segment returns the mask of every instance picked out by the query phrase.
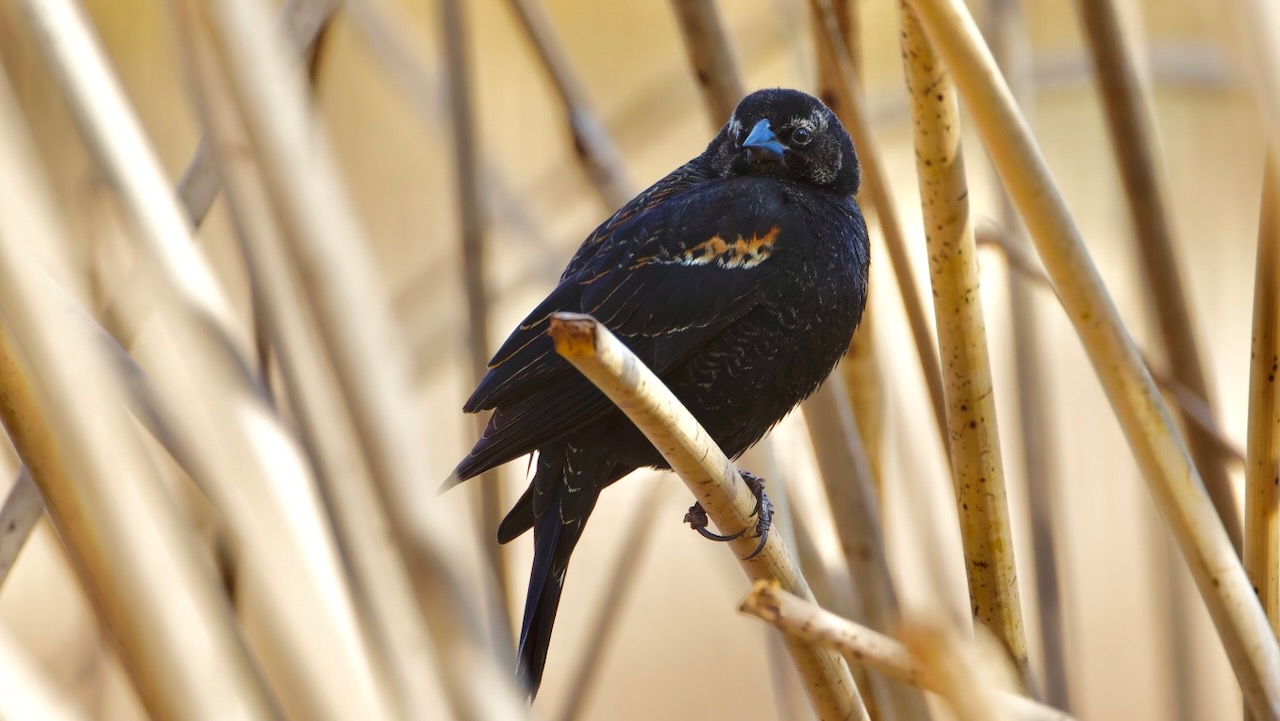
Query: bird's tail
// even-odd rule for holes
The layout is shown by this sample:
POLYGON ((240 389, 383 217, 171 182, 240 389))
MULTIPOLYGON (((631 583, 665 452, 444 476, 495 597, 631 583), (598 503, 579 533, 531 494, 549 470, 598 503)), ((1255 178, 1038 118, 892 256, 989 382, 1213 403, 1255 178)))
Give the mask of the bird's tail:
POLYGON ((544 450, 539 456, 537 470, 530 488, 508 515, 499 531, 500 539, 509 539, 522 532, 531 519, 534 532, 534 556, 519 643, 517 675, 531 697, 535 696, 542 680, 553 626, 560 601, 570 555, 578 542, 601 489, 612 477, 602 458, 584 458, 582 450, 550 454, 544 450))

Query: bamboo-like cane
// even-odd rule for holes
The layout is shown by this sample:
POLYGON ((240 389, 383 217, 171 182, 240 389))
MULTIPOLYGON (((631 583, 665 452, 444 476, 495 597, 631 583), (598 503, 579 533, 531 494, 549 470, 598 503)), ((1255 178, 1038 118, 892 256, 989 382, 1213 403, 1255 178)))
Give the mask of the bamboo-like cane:
POLYGON ((960 143, 959 109, 955 88, 910 8, 902 5, 902 49, 914 123, 917 166, 933 290, 935 317, 945 380, 950 452, 973 615, 1001 641, 1024 676, 1028 673, 1027 654, 998 431, 989 356, 986 344, 974 235, 968 207, 968 189, 960 143))
MULTIPOLYGON (((459 0, 442 0, 441 5, 441 37, 448 73, 452 139, 461 246, 463 286, 465 291, 468 331, 468 347, 472 372, 472 387, 478 385, 486 373, 489 356, 489 313, 486 286, 485 240, 487 221, 481 197, 482 191, 479 170, 479 150, 470 90, 472 80, 463 3, 459 0)), ((505 553, 495 539, 504 513, 501 480, 496 470, 481 475, 473 484, 479 497, 477 512, 481 546, 489 566, 489 631, 494 644, 505 654, 514 647, 509 604, 511 593, 505 553)), ((476 417, 476 434, 483 432, 486 418, 476 417)))
POLYGON ((408 566, 415 596, 440 654, 449 654, 440 664, 456 714, 464 718, 502 719, 523 717, 527 713, 508 677, 499 671, 480 630, 473 603, 464 597, 460 561, 462 537, 452 520, 422 501, 422 482, 431 475, 420 449, 425 427, 409 401, 411 384, 404 346, 397 342, 389 298, 379 281, 365 238, 339 182, 328 145, 307 105, 304 79, 271 29, 263 7, 252 0, 219 0, 207 4, 218 59, 241 110, 251 147, 260 160, 267 192, 278 208, 288 248, 325 347, 381 503, 408 566))
POLYGON ((0 510, 0 588, 4 584, 19 555, 44 512, 44 502, 28 468, 24 465, 9 491, 0 510))
MULTIPOLYGON (((877 339, 876 304, 868 303, 857 332, 851 340, 848 353, 839 366, 854 414, 875 485, 878 491, 882 490, 882 462, 884 415, 884 394, 876 355, 877 339)), ((840 90, 841 74, 839 68, 841 51, 847 55, 854 78, 861 83, 859 43, 855 32, 858 14, 854 3, 850 0, 834 0, 831 4, 839 34, 839 44, 836 48, 829 42, 816 41, 818 95, 844 123, 855 112, 847 107, 848 94, 840 90)), ((827 33, 826 13, 812 13, 814 32, 823 35, 827 33)))
POLYGON ((713 127, 718 130, 731 116, 738 102, 745 94, 736 58, 729 44, 727 34, 713 0, 672 0, 690 62, 705 103, 713 127))
MULTIPOLYGON (((194 227, 200 226, 214 202, 222 186, 222 180, 217 174, 207 137, 202 137, 177 186, 177 194, 190 223, 194 227)), ((310 52, 342 0, 289 0, 281 10, 280 21, 285 33, 301 57, 310 52)))
MULTIPOLYGON (((897 595, 885 556, 878 500, 868 457, 861 441, 860 427, 847 401, 848 395, 841 376, 835 373, 802 406, 853 589, 858 615, 853 617, 874 628, 886 631, 899 626, 901 617, 897 595)), ((869 687, 876 704, 889 710, 890 718, 925 719, 929 717, 927 704, 918 692, 897 684, 882 684, 873 675, 869 687)), ((853 670, 853 660, 846 658, 853 670)))
MULTIPOLYGON (((688 411, 647 367, 605 328, 588 315, 558 313, 552 316, 550 330, 557 350, 615 403, 654 445, 697 498, 720 532, 730 534, 755 527, 752 515, 755 499, 735 468, 688 411)), ((794 641, 787 645, 820 719, 867 719, 867 715, 845 662, 836 654, 794 641)), ((780 533, 774 530, 759 555, 748 559, 758 542, 749 532, 724 545, 732 549, 750 580, 775 579, 794 594, 811 601, 812 595, 780 533)))
MULTIPOLYGON (((1055 708, 1071 709, 1067 653, 1063 627, 1066 590, 1060 585, 1056 530, 1061 522, 1056 493, 1061 482, 1056 449, 1054 410, 1046 395, 1050 385, 1044 363, 1045 351, 1038 332, 1044 308, 1038 306, 1032 281, 1019 272, 1006 273, 1015 368, 1019 427, 1017 432, 1022 445, 1021 467, 1026 488, 1024 494, 1030 522, 1039 636, 1045 699, 1055 708)), ((985 30, 995 57, 1025 115, 1029 116, 1034 105, 1032 49, 1022 0, 995 0, 987 6, 988 20, 985 30)), ((1030 247, 1015 210, 1006 193, 1001 192, 999 210, 1002 227, 1012 230, 1004 238, 1021 249, 1030 247)), ((982 245, 981 228, 977 240, 982 245)))
MULTIPOLYGON (((1149 103, 1144 94, 1113 0, 1080 0, 1077 4, 1083 19, 1115 155, 1117 159, 1140 254, 1138 265, 1148 288, 1173 378, 1212 405, 1187 299, 1160 177, 1157 171, 1157 151, 1154 145, 1155 130, 1148 116, 1149 103)), ((1195 425, 1187 424, 1187 445, 1229 537, 1238 550, 1241 543, 1240 519, 1225 465, 1212 440, 1195 425)))
POLYGON ((507 0, 553 85, 562 104, 573 140, 573 149, 586 174, 609 211, 619 208, 634 196, 635 189, 626 172, 620 152, 604 125, 590 108, 585 91, 561 46, 539 0, 507 0))
MULTIPOLYGON (((941 686, 903 644, 891 637, 841 617, 781 589, 776 584, 766 581, 757 581, 738 609, 742 612, 761 619, 788 635, 838 651, 849 658, 903 684, 940 693, 941 686)), ((994 690, 995 701, 1012 718, 1021 721, 1072 721, 1072 717, 1063 711, 1016 694, 994 690)))
POLYGON ((1280 633, 1280 488, 1277 484, 1280 472, 1280 395, 1276 391, 1277 368, 1280 363, 1280 180, 1273 157, 1265 162, 1256 260, 1252 340, 1250 356, 1249 408, 1245 496, 1244 565, 1274 632, 1280 633))
POLYGON ((840 117, 856 147, 862 171, 862 186, 860 193, 874 211, 883 235, 930 398, 940 439, 945 441, 948 437, 942 377, 929 324, 911 266, 905 237, 888 184, 888 169, 879 153, 871 132, 871 125, 848 52, 841 44, 838 22, 831 8, 830 0, 810 0, 811 9, 826 31, 816 33, 816 42, 828 52, 834 52, 836 63, 832 69, 840 76, 836 88, 839 108, 847 108, 847 116, 840 117))
POLYGON ((89 721, 89 716, 82 711, 41 672, 39 663, 27 653, 7 631, 0 629, 0 718, 9 721, 36 720, 45 721, 89 721))
POLYGON ((1280 649, 1235 553, 1156 386, 1147 371, 1089 257, 1079 233, 968 12, 959 0, 910 0, 933 43, 948 66, 1009 193, 1017 205, 1064 306, 1085 347, 1158 505, 1190 568, 1250 706, 1259 719, 1280 718, 1280 649))
POLYGON ((5 308, 0 329, 0 417, 48 504, 51 517, 99 614, 115 637, 143 704, 154 719, 220 719, 269 720, 276 715, 236 632, 235 625, 210 575, 204 572, 190 538, 129 423, 118 381, 110 372, 96 340, 82 326, 69 321, 42 294, 37 279, 47 273, 28 256, 30 247, 58 266, 51 271, 69 279, 64 239, 30 153, 31 141, 18 126, 16 105, 7 83, 0 76, 0 149, 7 161, 0 165, 0 307, 5 308))

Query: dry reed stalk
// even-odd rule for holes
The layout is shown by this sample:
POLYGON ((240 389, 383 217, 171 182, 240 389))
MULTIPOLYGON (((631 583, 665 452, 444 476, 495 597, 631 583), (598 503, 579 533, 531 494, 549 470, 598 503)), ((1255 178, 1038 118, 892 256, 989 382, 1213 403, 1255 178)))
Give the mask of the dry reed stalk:
POLYGON ((0 629, 0 718, 9 721, 38 720, 43 721, 89 721, 90 717, 78 708, 56 684, 42 673, 38 661, 31 657, 7 631, 0 629))
POLYGON ((672 0, 690 62, 713 127, 717 130, 730 118, 738 103, 745 94, 737 60, 730 46, 725 28, 713 0, 672 0))
POLYGON ((449 698, 458 716, 468 719, 522 718, 527 712, 508 675, 499 669, 482 635, 471 600, 465 597, 460 564, 463 536, 455 521, 422 501, 421 484, 432 475, 419 447, 425 429, 412 403, 406 350, 397 340, 389 298, 378 277, 368 245, 340 182, 326 140, 308 106, 303 76, 271 29, 263 8, 252 0, 220 0, 207 4, 217 58, 242 113, 249 144, 259 160, 268 195, 278 210, 290 258, 299 274, 307 305, 315 320, 382 507, 409 571, 415 597, 434 641, 449 698))
POLYGON ((1064 306, 1087 351, 1157 503, 1192 572, 1250 706, 1258 718, 1280 719, 1280 650, 1227 535, 1157 389, 1123 325, 1040 154, 968 12, 959 0, 910 0, 933 43, 949 68, 1009 193, 1017 205, 1064 306))
POLYGON ((948 74, 909 7, 902 4, 902 49, 915 129, 915 153, 932 283, 936 324, 945 380, 950 453, 973 616, 1000 640, 1025 678, 1029 672, 1012 535, 1003 471, 989 355, 987 350, 973 227, 969 216, 968 193, 960 136, 958 97, 948 74))
POLYGON ((374 678, 380 690, 391 684, 398 718, 417 718, 430 713, 429 690, 422 686, 430 674, 423 622, 414 602, 408 576, 393 548, 385 542, 387 523, 330 370, 324 365, 324 351, 269 204, 269 196, 248 155, 240 150, 248 145, 224 83, 216 72, 207 37, 198 31, 194 1, 178 4, 184 15, 175 25, 182 33, 178 46, 188 51, 189 74, 219 175, 226 180, 227 199, 252 284, 261 301, 264 325, 279 361, 288 400, 293 404, 303 444, 315 465, 316 478, 348 570, 364 633, 372 639, 374 678))
POLYGON ((862 184, 859 197, 865 199, 878 220, 898 286, 911 333, 929 394, 940 439, 944 440, 948 437, 942 377, 929 324, 911 266, 906 240, 888 184, 887 167, 879 153, 871 132, 871 125, 848 52, 841 46, 838 22, 831 9, 830 0, 810 0, 811 9, 826 31, 816 33, 816 41, 823 52, 833 52, 837 61, 833 68, 840 77, 835 85, 838 107, 847 108, 847 116, 840 116, 856 147, 862 171, 862 184))
POLYGON ((276 718, 272 705, 246 654, 226 604, 204 566, 129 421, 121 389, 96 338, 85 327, 63 316, 61 305, 49 302, 39 281, 48 273, 73 280, 64 236, 30 150, 34 146, 22 127, 8 84, 0 76, 0 151, 7 161, 0 165, 0 305, 5 311, 0 330, 0 417, 49 506, 51 517, 85 587, 106 627, 112 632, 142 702, 154 719, 225 719, 266 720, 276 718), (27 254, 33 250, 55 266, 46 271, 27 254))
MULTIPOLYGON (((1030 523, 1044 697, 1051 706, 1067 710, 1071 707, 1063 624, 1065 591, 1060 585, 1055 530, 1059 525, 1057 490, 1061 482, 1056 451, 1053 409, 1045 394, 1051 386, 1045 377, 1045 352, 1038 331, 1044 308, 1038 307, 1033 283, 1020 273, 1006 273, 1014 357, 1019 426, 1018 433, 1022 446, 1021 466, 1026 487, 1025 496, 1030 523)), ((1034 105, 1033 56, 1022 0, 994 0, 988 7, 987 37, 995 58, 1024 114, 1029 118, 1034 105)), ((1008 241, 1022 249, 1030 245, 1009 197, 1001 191, 999 207, 1002 227, 1018 230, 1009 234, 1008 241)), ((981 229, 977 241, 982 244, 981 229)))
MULTIPOLYGON (((441 5, 441 43, 444 48, 447 71, 454 164, 460 233, 463 283, 465 292, 472 387, 478 386, 486 372, 489 358, 489 310, 486 289, 485 239, 487 222, 483 205, 479 161, 480 152, 470 88, 472 81, 464 9, 461 0, 442 0, 441 5)), ((511 591, 504 547, 495 542, 499 525, 505 513, 500 475, 497 470, 483 473, 472 485, 479 498, 477 506, 477 528, 490 572, 486 573, 490 635, 501 656, 514 648, 510 610, 511 591)), ((483 432, 487 418, 478 415, 473 424, 477 435, 483 432)))
MULTIPOLYGON (((263 654, 300 659, 300 663, 264 665, 278 686, 288 690, 279 700, 318 719, 339 718, 355 713, 379 717, 352 623, 350 606, 341 589, 337 555, 314 498, 297 492, 311 487, 300 455, 280 452, 292 445, 243 371, 241 331, 217 282, 192 244, 190 229, 80 10, 73 2, 29 3, 24 7, 92 151, 129 209, 151 271, 149 279, 173 346, 187 355, 173 362, 157 364, 155 371, 172 403, 169 421, 188 424, 182 437, 191 439, 189 461, 200 467, 194 474, 209 480, 202 486, 227 519, 242 547, 256 550, 246 560, 249 578, 260 583, 266 618, 263 654), (267 580, 286 582, 303 600, 288 598, 267 580)), ((45 293, 61 309, 75 303, 52 290, 45 293)))
MULTIPOLYGON (((849 395, 839 374, 834 374, 802 406, 853 591, 854 619, 885 632, 902 623, 897 595, 885 556, 880 515, 875 485, 857 421, 847 400, 849 395)), ((923 697, 915 690, 896 684, 887 684, 872 675, 869 687, 878 707, 887 708, 891 718, 928 719, 928 708, 923 697)), ((853 660, 846 657, 851 669, 858 669, 853 660)))
MULTIPOLYGON (((209 139, 203 135, 198 144, 197 149, 181 177, 177 187, 177 194, 192 226, 199 228, 224 184, 218 173, 209 146, 209 139)), ((286 35, 300 56, 305 56, 314 46, 342 0, 288 0, 280 13, 280 22, 286 35)))
POLYGON ((539 0, 507 0, 524 33, 533 47, 543 68, 554 87, 564 110, 573 142, 573 149, 586 174, 609 211, 619 208, 635 195, 635 187, 627 176, 621 153, 602 122, 590 108, 586 93, 561 46, 539 0))
MULTIPOLYGON (((788 635, 841 652, 846 658, 906 685, 940 693, 941 686, 902 643, 884 634, 851 621, 780 589, 776 584, 766 581, 757 581, 739 608, 741 612, 761 619, 788 635)), ((1072 717, 1063 711, 1022 696, 995 689, 993 693, 996 704, 1003 708, 1010 718, 1022 721, 1072 721, 1072 717)), ((918 717, 907 716, 900 718, 913 719, 918 717)))
MULTIPOLYGON (((1155 382, 1173 401, 1187 420, 1205 432, 1214 443, 1219 452, 1234 462, 1245 464, 1245 453, 1218 425, 1204 401, 1150 361, 1144 351, 1138 349, 1144 364, 1155 382)), ((1052 282, 1036 263, 1013 244, 1004 231, 986 226, 980 226, 977 231, 977 245, 998 249, 1004 256, 1008 266, 1013 273, 1024 277, 1036 287, 1057 295, 1052 282)))
POLYGON ((24 464, 21 468, 0 509, 0 588, 2 588, 22 549, 37 525, 44 512, 44 502, 28 468, 24 464))
POLYGON ((1273 154, 1265 162, 1256 262, 1252 340, 1250 357, 1249 408, 1245 496, 1244 566, 1274 632, 1280 632, 1280 488, 1277 484, 1280 471, 1280 434, 1276 431, 1280 418, 1280 395, 1276 391, 1277 364, 1279 359, 1280 307, 1280 184, 1273 154))
MULTIPOLYGON (((603 326, 589 316, 570 313, 553 314, 550 329, 557 350, 614 402, 659 450, 702 505, 721 533, 755 528, 752 515, 755 499, 735 468, 686 409, 648 368, 603 326)), ((819 719, 868 719, 846 663, 836 654, 791 640, 787 645, 819 719)), ((812 594, 776 528, 759 554, 749 559, 758 542, 749 532, 728 543, 750 580, 777 579, 787 590, 811 601, 812 594)))
MULTIPOLYGON (((1212 406, 1188 301, 1158 169, 1158 150, 1154 147, 1155 129, 1148 115, 1149 105, 1136 69, 1133 49, 1128 46, 1113 0, 1080 0, 1077 4, 1082 17, 1107 120, 1108 128, 1124 187, 1140 257, 1137 265, 1143 275, 1173 378, 1212 406)), ((1188 447, 1229 537, 1238 550, 1241 546, 1241 524, 1226 467, 1214 441, 1197 425, 1186 423, 1188 447)))
MULTIPOLYGON (((858 426, 876 489, 881 491, 884 412, 884 394, 876 354, 876 306, 870 303, 864 311, 860 326, 850 342, 848 353, 839 366, 858 426)), ((860 82, 859 44, 856 37, 857 13, 853 0, 832 0, 832 12, 835 16, 839 39, 838 49, 829 42, 816 41, 818 95, 842 120, 851 117, 853 111, 847 107, 848 94, 840 90, 840 51, 847 55, 854 78, 860 82)), ((826 35, 826 14, 812 13, 814 33, 826 35)))
POLYGON ((583 711, 601 667, 601 658, 612 639, 624 601, 629 595, 645 556, 650 547, 658 516, 652 510, 664 507, 664 498, 669 488, 663 481, 655 481, 640 500, 633 505, 630 518, 621 535, 620 551, 609 567, 613 569, 604 585, 605 596, 599 603, 586 635, 586 647, 579 657, 571 677, 573 681, 563 708, 558 717, 562 721, 573 721, 583 717, 583 711))

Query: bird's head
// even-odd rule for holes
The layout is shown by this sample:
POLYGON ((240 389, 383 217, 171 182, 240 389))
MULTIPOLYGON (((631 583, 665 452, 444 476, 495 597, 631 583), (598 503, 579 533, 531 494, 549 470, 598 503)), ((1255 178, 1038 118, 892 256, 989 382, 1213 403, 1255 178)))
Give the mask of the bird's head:
POLYGON ((843 195, 854 195, 860 184, 859 164, 851 139, 836 115, 818 99, 801 91, 776 88, 759 90, 743 98, 726 124, 708 146, 707 153, 714 167, 723 177, 749 175, 774 177, 813 186, 843 195))

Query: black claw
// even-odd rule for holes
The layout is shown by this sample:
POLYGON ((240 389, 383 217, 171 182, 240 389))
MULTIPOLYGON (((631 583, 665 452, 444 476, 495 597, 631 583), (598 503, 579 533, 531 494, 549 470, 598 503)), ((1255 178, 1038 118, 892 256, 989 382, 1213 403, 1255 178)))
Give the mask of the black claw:
POLYGON ((706 529, 709 523, 708 516, 699 502, 694 503, 684 517, 684 522, 689 524, 695 530, 706 539, 717 542, 730 542, 742 536, 746 529, 741 530, 731 535, 720 535, 706 529))
POLYGON ((744 481, 751 490, 756 499, 756 504, 752 514, 758 518, 755 530, 759 541, 757 546, 745 560, 749 560, 759 555, 765 547, 772 521, 773 511, 772 504, 765 492, 765 480, 744 470, 739 473, 744 481))

